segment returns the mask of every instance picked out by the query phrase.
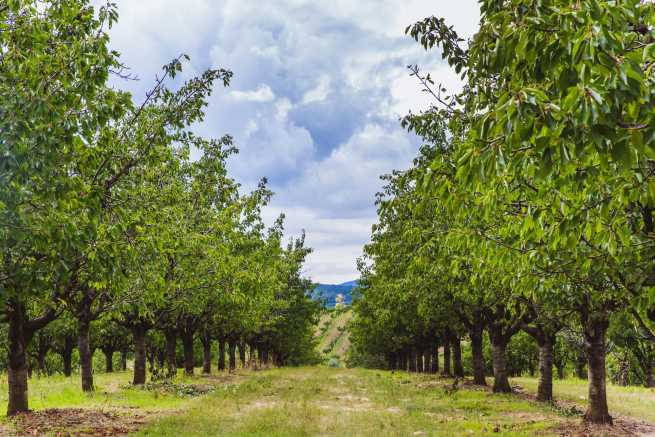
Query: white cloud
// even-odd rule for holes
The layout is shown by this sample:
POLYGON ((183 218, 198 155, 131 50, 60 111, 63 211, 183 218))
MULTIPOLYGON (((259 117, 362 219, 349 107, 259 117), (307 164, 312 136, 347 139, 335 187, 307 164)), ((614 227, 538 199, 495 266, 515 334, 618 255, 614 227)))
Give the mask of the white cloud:
POLYGON ((477 26, 479 13, 477 0, 277 0, 273 2, 250 0, 124 0, 119 2, 120 21, 112 31, 112 44, 143 81, 120 83, 140 98, 164 63, 184 52, 192 56, 191 64, 185 66, 184 78, 210 67, 230 68, 235 74, 229 91, 217 86, 208 106, 206 122, 197 127, 198 133, 215 137, 230 132, 241 152, 229 162, 230 172, 247 187, 254 186, 261 176, 268 176, 277 195, 266 213, 271 219, 285 210, 288 235, 307 229, 307 242, 316 249, 308 261, 308 271, 315 280, 338 282, 356 278, 355 259, 369 238, 371 225, 375 220, 374 195, 381 187, 380 175, 409 165, 418 147, 418 141, 398 126, 398 118, 411 110, 425 109, 431 102, 414 79, 408 77, 407 64, 418 64, 453 91, 461 85, 435 51, 428 53, 403 33, 406 26, 428 15, 445 16, 466 39, 472 35, 477 26))
POLYGON ((261 103, 270 102, 275 99, 275 95, 271 89, 268 85, 262 84, 256 90, 248 91, 231 91, 230 95, 234 100, 241 101, 256 102, 261 103))
POLYGON ((305 104, 324 101, 328 96, 330 92, 330 79, 327 75, 323 75, 315 88, 311 89, 305 93, 302 99, 302 103, 305 104))

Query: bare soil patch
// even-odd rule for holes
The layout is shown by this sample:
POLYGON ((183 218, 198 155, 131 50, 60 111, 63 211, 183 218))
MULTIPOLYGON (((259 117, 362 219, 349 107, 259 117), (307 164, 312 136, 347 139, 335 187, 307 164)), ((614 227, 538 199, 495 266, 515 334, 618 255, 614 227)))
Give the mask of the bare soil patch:
POLYGON ((144 415, 133 413, 101 411, 88 409, 50 409, 17 415, 12 421, 16 429, 15 436, 22 437, 31 436, 54 435, 58 437, 89 436, 100 436, 104 437, 115 436, 125 436, 141 428, 146 421, 144 415))
POLYGON ((616 418, 613 426, 595 425, 587 424, 580 422, 572 422, 567 424, 563 424, 548 430, 549 434, 554 432, 561 437, 612 437, 655 436, 655 426, 648 423, 625 418, 616 418))

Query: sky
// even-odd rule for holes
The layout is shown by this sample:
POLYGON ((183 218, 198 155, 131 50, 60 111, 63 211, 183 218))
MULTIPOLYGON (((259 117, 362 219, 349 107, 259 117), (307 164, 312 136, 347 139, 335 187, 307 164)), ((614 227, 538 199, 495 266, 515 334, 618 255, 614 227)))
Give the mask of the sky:
POLYGON ((408 25, 430 15, 442 16, 466 39, 475 32, 480 14, 475 0, 117 0, 120 19, 111 31, 112 47, 121 53, 121 59, 140 80, 123 82, 117 85, 132 92, 136 101, 141 100, 163 65, 184 52, 191 57, 184 70, 184 77, 193 77, 208 68, 227 68, 235 73, 231 86, 226 89, 218 86, 211 98, 205 121, 193 129, 209 138, 231 134, 240 152, 227 163, 232 176, 249 191, 265 176, 276 196, 263 214, 269 224, 283 211, 286 216, 286 236, 297 236, 305 229, 307 244, 314 249, 304 273, 320 283, 340 283, 358 278, 356 262, 376 220, 374 196, 383 186, 379 176, 410 165, 420 146, 419 139, 402 129, 398 119, 409 112, 427 108, 431 102, 415 79, 409 77, 407 65, 416 64, 451 91, 461 87, 457 77, 442 60, 438 51, 427 52, 403 32, 408 25))

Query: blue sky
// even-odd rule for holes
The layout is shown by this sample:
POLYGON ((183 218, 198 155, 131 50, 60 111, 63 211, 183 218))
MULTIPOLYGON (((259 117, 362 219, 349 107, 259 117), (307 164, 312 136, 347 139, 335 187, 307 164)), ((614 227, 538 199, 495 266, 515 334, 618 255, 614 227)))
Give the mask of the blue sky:
POLYGON ((184 52, 192 57, 185 67, 185 75, 192 76, 210 67, 230 68, 235 75, 230 89, 215 89, 205 122, 195 128, 206 136, 233 135, 240 153, 229 161, 230 172, 247 189, 255 186, 260 177, 267 176, 276 196, 264 214, 269 223, 281 212, 285 212, 287 235, 297 235, 305 228, 309 245, 314 248, 305 272, 317 282, 340 283, 357 277, 356 261, 376 219, 374 195, 381 187, 379 175, 408 166, 418 149, 419 141, 399 127, 398 119, 409 111, 427 107, 431 103, 414 80, 408 77, 406 65, 418 64, 451 90, 460 87, 456 76, 450 72, 436 51, 428 53, 404 34, 405 26, 428 15, 445 16, 465 38, 471 36, 477 27, 479 11, 475 0, 247 0, 118 0, 120 21, 111 31, 113 47, 122 53, 122 59, 141 80, 119 84, 140 99, 164 63, 184 52))

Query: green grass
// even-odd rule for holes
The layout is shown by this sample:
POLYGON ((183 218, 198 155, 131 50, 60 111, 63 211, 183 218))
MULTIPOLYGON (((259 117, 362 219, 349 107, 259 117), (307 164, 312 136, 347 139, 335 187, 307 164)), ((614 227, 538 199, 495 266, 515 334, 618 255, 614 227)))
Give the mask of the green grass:
MULTIPOLYGON (((157 411, 176 410, 188 399, 173 394, 151 391, 129 387, 132 376, 131 372, 119 372, 111 374, 102 373, 94 375, 96 390, 92 393, 84 393, 80 387, 79 374, 71 377, 55 376, 44 378, 35 377, 29 380, 29 395, 30 409, 37 410, 52 408, 103 408, 107 409, 129 407, 151 412, 157 411)), ((0 381, 0 411, 6 411, 7 403, 7 379, 5 374, 0 381)), ((179 377, 177 382, 184 383, 203 382, 203 377, 190 378, 179 377)))
POLYGON ((328 435, 332 436, 411 435, 451 436, 456 435, 477 435, 498 430, 496 435, 513 436, 549 435, 545 429, 571 420, 554 414, 552 410, 514 396, 494 396, 485 391, 461 390, 449 395, 445 389, 448 383, 423 375, 413 375, 358 369, 332 369, 321 367, 294 369, 278 369, 253 374, 234 387, 211 394, 206 401, 197 402, 183 414, 159 418, 140 432, 139 436, 299 436, 328 435))
MULTIPOLYGON (((642 387, 622 387, 607 383, 607 389, 608 403, 611 414, 616 415, 626 416, 647 421, 651 423, 655 423, 655 390, 642 387)), ((563 380, 554 380, 553 392, 554 398, 579 403, 581 408, 584 408, 588 394, 588 388, 587 381, 576 379, 567 379, 563 380)), ((536 393, 538 381, 536 378, 513 378, 511 383, 524 387, 528 392, 536 393)))
MULTIPOLYGON (((198 397, 130 388, 130 373, 96 374, 97 391, 87 395, 80 390, 78 377, 34 378, 30 380, 30 405, 34 410, 75 408, 140 415, 145 423, 139 425, 138 436, 395 436, 455 436, 466 435, 539 436, 558 435, 562 429, 579 424, 579 418, 565 417, 549 406, 536 403, 517 395, 496 395, 467 386, 453 392, 449 389, 452 381, 425 375, 358 369, 333 369, 325 367, 276 369, 256 372, 242 371, 235 376, 218 375, 188 378, 180 375, 175 382, 215 387, 211 393, 198 397)), ((610 408, 614 414, 655 422, 655 397, 652 390, 636 387, 626 388, 609 385, 608 390, 610 408)), ((573 380, 555 381, 555 395, 561 399, 578 402, 583 408, 586 394, 586 381, 573 380)), ((520 385, 530 392, 536 390, 537 381, 533 378, 514 378, 511 383, 520 385)), ((0 380, 0 408, 6 408, 6 377, 0 380)), ((7 435, 13 423, 5 419, 0 424, 0 435, 7 435)))

